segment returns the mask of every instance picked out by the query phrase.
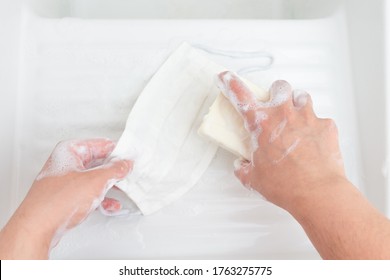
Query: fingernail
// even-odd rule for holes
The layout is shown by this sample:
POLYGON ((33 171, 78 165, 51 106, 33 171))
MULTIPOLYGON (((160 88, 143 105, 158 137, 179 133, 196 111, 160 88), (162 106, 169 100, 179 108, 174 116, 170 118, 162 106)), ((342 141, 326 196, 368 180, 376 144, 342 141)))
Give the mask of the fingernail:
POLYGON ((107 198, 103 200, 101 204, 103 208, 107 211, 111 212, 118 211, 122 209, 122 206, 120 202, 114 199, 107 199, 107 198))
POLYGON ((130 160, 125 160, 117 158, 113 158, 109 161, 113 164, 118 166, 116 167, 118 171, 116 172, 118 172, 117 176, 122 177, 126 176, 128 173, 132 171, 133 167, 133 162, 130 160))
POLYGON ((122 172, 127 174, 128 173, 132 170, 133 164, 133 162, 128 160, 122 160, 121 170, 122 172))
POLYGON ((295 90, 293 94, 294 98, 294 105, 297 109, 301 109, 302 108, 307 104, 308 96, 309 96, 308 93, 299 90, 295 90))
POLYGON ((234 74, 232 72, 228 71, 225 71, 217 75, 216 82, 217 87, 221 90, 224 95, 226 95, 227 94, 230 87, 230 82, 232 79, 234 74))

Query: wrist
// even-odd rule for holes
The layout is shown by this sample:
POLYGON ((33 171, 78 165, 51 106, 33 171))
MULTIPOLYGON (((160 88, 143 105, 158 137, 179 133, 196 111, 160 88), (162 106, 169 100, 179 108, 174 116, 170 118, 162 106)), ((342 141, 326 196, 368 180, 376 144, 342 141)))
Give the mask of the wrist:
POLYGON ((326 180, 320 180, 314 183, 308 183, 303 186, 295 191, 293 195, 293 199, 290 200, 285 209, 299 221, 308 218, 312 212, 313 214, 313 210, 318 209, 325 201, 325 205, 331 205, 326 202, 333 201, 342 194, 347 192, 348 193, 352 191, 357 191, 355 187, 350 183, 346 177, 342 176, 335 176, 326 180))
POLYGON ((31 220, 22 215, 17 211, 0 233, 0 245, 1 259, 48 259, 51 244, 52 234, 49 232, 42 229, 39 224, 31 224, 31 220))

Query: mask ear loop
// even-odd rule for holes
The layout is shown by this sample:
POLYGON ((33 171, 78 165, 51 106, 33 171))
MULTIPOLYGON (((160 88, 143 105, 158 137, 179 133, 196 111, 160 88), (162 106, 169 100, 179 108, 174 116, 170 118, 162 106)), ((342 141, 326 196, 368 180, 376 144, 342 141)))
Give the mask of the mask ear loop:
POLYGON ((236 51, 226 50, 214 49, 204 45, 198 44, 194 44, 193 47, 197 49, 208 53, 212 55, 227 57, 233 59, 252 59, 261 58, 265 60, 263 64, 259 62, 257 65, 254 65, 242 68, 236 71, 237 74, 241 75, 254 72, 264 71, 269 69, 273 66, 274 62, 274 56, 270 52, 262 51, 236 51))

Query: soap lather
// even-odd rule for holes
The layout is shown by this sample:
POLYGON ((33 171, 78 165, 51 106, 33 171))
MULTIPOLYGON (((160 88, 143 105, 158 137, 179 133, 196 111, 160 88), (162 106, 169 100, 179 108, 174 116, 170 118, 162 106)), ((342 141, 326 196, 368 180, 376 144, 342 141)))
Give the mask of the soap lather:
MULTIPOLYGON (((204 118, 202 123, 198 130, 198 134, 211 140, 223 148, 240 157, 250 160, 251 156, 251 138, 250 134, 245 128, 243 119, 230 102, 221 92, 211 106, 208 113, 204 118)), ((267 101, 269 98, 269 93, 253 84, 253 83, 243 78, 241 79, 245 84, 255 95, 260 101, 267 101)))

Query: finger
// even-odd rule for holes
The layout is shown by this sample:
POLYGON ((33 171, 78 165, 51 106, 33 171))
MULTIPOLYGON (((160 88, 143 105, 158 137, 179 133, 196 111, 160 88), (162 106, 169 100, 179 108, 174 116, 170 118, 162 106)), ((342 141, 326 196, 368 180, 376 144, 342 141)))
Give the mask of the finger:
POLYGON ((119 201, 115 199, 106 197, 102 202, 101 205, 103 208, 105 210, 109 212, 116 212, 121 210, 122 209, 122 205, 121 205, 120 201, 119 201))
POLYGON ((321 118, 319 119, 323 127, 323 131, 325 132, 329 132, 334 133, 338 138, 338 129, 336 124, 334 120, 329 118, 321 118))
POLYGON ((95 169, 96 172, 99 172, 99 175, 107 179, 115 179, 120 180, 126 177, 128 173, 132 171, 133 167, 133 162, 129 160, 126 160, 114 159, 112 160, 106 164, 99 167, 99 168, 95 169))
POLYGON ((105 164, 93 169, 86 171, 87 176, 97 183, 91 185, 97 186, 99 193, 102 189, 107 192, 109 188, 113 187, 116 182, 126 177, 128 173, 132 170, 133 166, 133 162, 128 160, 119 160, 115 159, 105 164), (112 185, 107 186, 108 182, 112 185))
MULTIPOLYGON (((223 94, 230 100, 235 101, 233 105, 251 105, 256 106, 256 97, 248 87, 242 82, 238 76, 231 72, 225 71, 218 75, 219 80, 222 84, 223 94)), ((243 108, 238 108, 241 109, 243 108)))
POLYGON ((102 138, 100 139, 92 139, 74 142, 71 145, 72 150, 74 153, 80 160, 85 168, 91 168, 102 164, 105 159, 109 156, 115 147, 115 143, 111 140, 102 138))
POLYGON ((133 166, 133 162, 128 160, 113 160, 108 163, 93 169, 85 171, 85 175, 89 181, 90 190, 95 196, 103 198, 110 189, 119 181, 125 178, 131 171, 133 166))
POLYGON ((235 170, 234 171, 235 176, 239 179, 242 184, 247 187, 250 187, 250 176, 252 168, 251 162, 247 161, 249 160, 241 159, 237 159, 236 161, 235 159, 234 166, 235 170))
POLYGON ((218 86, 226 97, 234 107, 238 113, 242 116, 248 128, 257 127, 257 118, 255 110, 257 105, 257 100, 255 96, 249 88, 232 72, 227 71, 219 74, 218 77, 218 86))
POLYGON ((308 93, 302 90, 294 90, 293 93, 293 104, 297 109, 301 109, 302 108, 306 105, 309 100, 308 101, 309 96, 308 93))
POLYGON ((286 81, 282 80, 276 80, 271 86, 269 91, 270 95, 270 100, 265 102, 260 102, 260 106, 262 107, 269 108, 277 107, 285 105, 288 106, 293 106, 292 95, 292 88, 290 84, 286 81))
POLYGON ((301 111, 314 115, 313 105, 311 97, 307 92, 299 90, 294 90, 293 95, 293 100, 294 106, 297 110, 301 111))

